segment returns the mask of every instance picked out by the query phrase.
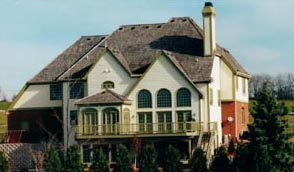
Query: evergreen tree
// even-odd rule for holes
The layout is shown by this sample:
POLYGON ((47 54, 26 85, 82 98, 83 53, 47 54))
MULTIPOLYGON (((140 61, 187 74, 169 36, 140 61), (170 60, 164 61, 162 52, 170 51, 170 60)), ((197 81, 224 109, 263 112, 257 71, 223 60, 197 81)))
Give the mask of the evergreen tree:
POLYGON ((120 144, 118 147, 118 149, 116 157, 116 171, 121 172, 130 172, 132 171, 131 167, 132 161, 132 155, 124 145, 120 144))
POLYGON ((215 150, 215 154, 213 160, 212 159, 211 170, 213 172, 228 172, 232 171, 230 163, 230 161, 227 155, 226 148, 223 146, 220 147, 215 150))
POLYGON ((179 150, 174 147, 171 145, 169 145, 165 151, 165 157, 163 165, 163 168, 164 172, 178 172, 182 171, 182 163, 180 161, 180 154, 179 150))
POLYGON ((272 163, 268 148, 266 145, 262 145, 256 144, 258 145, 250 145, 250 153, 249 165, 246 167, 244 168, 248 168, 250 172, 271 172, 272 170, 272 163))
POLYGON ((234 166, 237 170, 237 172, 250 172, 248 166, 249 168, 249 160, 250 162, 249 153, 250 153, 249 150, 249 144, 240 144, 237 146, 236 155, 233 162, 234 166))
MULTIPOLYGON (((283 115, 287 114, 287 107, 282 103, 277 103, 276 99, 272 91, 266 82, 265 82, 262 87, 261 91, 256 94, 256 102, 254 102, 251 114, 254 118, 254 122, 248 126, 250 134, 250 152, 254 155, 251 155, 252 159, 252 163, 251 166, 259 169, 259 166, 272 164, 271 171, 287 172, 293 170, 294 166, 294 155, 291 154, 292 150, 292 146, 288 140, 289 136, 285 134, 286 122, 281 120, 283 115), (253 159, 255 158, 259 159, 264 161, 262 162, 253 159), (265 156, 262 158, 260 157, 265 156)), ((261 166, 260 169, 264 169, 261 166)))
POLYGON ((82 165, 81 160, 80 151, 78 145, 77 146, 76 144, 69 147, 66 153, 65 164, 64 171, 67 172, 82 172, 83 170, 83 163, 82 165))
POLYGON ((90 171, 93 172, 108 172, 109 170, 108 161, 107 163, 107 158, 102 148, 101 148, 94 150, 92 162, 91 169, 90 171))
POLYGON ((140 172, 156 172, 157 170, 157 153, 155 147, 154 149, 154 145, 146 144, 148 145, 144 146, 142 151, 140 155, 139 156, 139 160, 138 158, 140 172))
POLYGON ((61 161, 58 154, 57 150, 53 147, 51 147, 46 151, 44 161, 44 168, 45 172, 61 172, 61 161))
POLYGON ((0 171, 3 171, 4 172, 9 170, 9 164, 3 152, 0 152, 0 171))
POLYGON ((235 145, 233 140, 231 140, 228 147, 228 153, 232 154, 235 153, 236 149, 235 151, 235 145))
POLYGON ((191 171, 196 172, 206 172, 207 170, 207 159, 205 155, 203 150, 201 148, 197 148, 193 153, 192 158, 191 157, 189 164, 190 162, 191 171))

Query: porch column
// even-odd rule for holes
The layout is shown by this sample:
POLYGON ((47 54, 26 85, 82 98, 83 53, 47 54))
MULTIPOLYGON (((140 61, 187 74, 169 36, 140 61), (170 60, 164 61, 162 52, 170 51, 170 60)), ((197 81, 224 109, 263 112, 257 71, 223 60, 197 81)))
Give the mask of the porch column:
POLYGON ((112 161, 112 157, 111 144, 109 144, 108 147, 108 157, 109 165, 112 161))
POLYGON ((188 156, 189 160, 192 156, 192 141, 190 138, 188 141, 188 148, 189 156, 188 154, 189 158, 188 156))

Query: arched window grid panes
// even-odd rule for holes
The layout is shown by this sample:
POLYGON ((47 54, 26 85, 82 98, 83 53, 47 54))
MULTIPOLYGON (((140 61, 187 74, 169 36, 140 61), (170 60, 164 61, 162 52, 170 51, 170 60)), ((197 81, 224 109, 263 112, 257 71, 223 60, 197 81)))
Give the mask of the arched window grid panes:
POLYGON ((191 107, 191 92, 186 88, 182 88, 177 91, 176 99, 177 107, 191 107))
POLYGON ((166 89, 160 89, 157 94, 157 107, 172 107, 172 99, 170 91, 166 89))
POLYGON ((138 94, 138 108, 152 108, 152 97, 151 93, 147 90, 141 90, 138 94))
POLYGON ((102 88, 105 89, 111 89, 115 87, 114 83, 111 81, 105 81, 104 83, 103 81, 102 88))

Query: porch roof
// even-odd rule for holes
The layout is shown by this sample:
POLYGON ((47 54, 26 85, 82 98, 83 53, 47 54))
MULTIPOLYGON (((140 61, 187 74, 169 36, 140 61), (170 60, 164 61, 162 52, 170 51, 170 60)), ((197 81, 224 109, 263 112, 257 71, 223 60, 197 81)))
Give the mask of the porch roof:
POLYGON ((106 90, 94 95, 89 96, 79 100, 74 103, 77 105, 83 105, 100 104, 121 104, 125 103, 130 102, 130 100, 126 98, 126 97, 108 89, 106 89, 106 90))

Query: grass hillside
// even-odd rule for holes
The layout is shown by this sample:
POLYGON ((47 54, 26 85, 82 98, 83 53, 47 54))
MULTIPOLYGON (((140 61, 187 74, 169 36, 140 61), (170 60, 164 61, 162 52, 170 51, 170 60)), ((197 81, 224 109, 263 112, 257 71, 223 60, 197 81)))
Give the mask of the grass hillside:
POLYGON ((7 114, 5 113, 8 109, 11 103, 12 102, 0 102, 0 133, 5 133, 7 130, 7 114))
POLYGON ((8 110, 8 109, 11 104, 11 102, 0 102, 0 110, 8 110))

